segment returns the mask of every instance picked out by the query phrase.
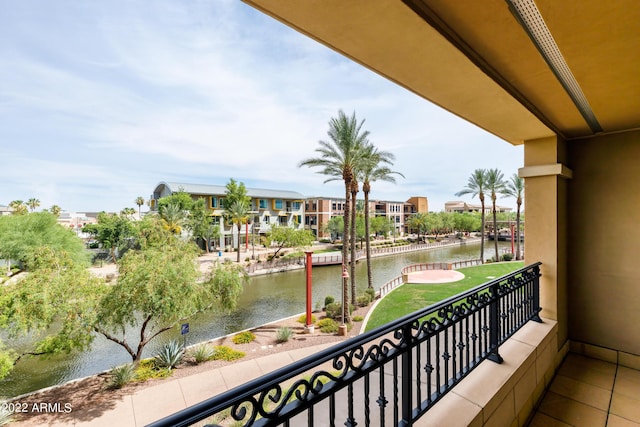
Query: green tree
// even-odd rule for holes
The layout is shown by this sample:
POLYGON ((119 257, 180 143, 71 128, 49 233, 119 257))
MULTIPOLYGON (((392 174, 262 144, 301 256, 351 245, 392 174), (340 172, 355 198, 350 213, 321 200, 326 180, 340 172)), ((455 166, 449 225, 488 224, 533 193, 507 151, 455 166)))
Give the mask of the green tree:
POLYGON ((158 200, 158 211, 164 206, 171 204, 178 205, 180 210, 184 212, 191 210, 193 205, 194 201, 190 194, 185 191, 181 186, 177 191, 174 192, 168 196, 163 197, 158 200))
POLYGON ((275 243, 277 248, 273 256, 274 259, 283 248, 299 248, 311 246, 315 238, 313 234, 310 230, 302 229, 296 229, 292 227, 273 225, 267 235, 266 243, 270 246, 275 243))
POLYGON ((237 248, 236 246, 237 254, 237 262, 240 262, 240 253, 241 233, 242 225, 247 224, 249 219, 249 206, 247 202, 242 200, 235 200, 232 204, 226 211, 231 223, 236 225, 237 229, 237 248))
MULTIPOLYGON (((367 142, 369 132, 362 129, 365 120, 359 123, 354 112, 349 118, 341 109, 336 117, 330 118, 328 131, 329 141, 319 141, 319 147, 315 150, 319 155, 319 157, 305 159, 299 163, 299 167, 305 166, 321 168, 320 173, 328 177, 324 182, 343 180, 345 190, 344 229, 342 256, 342 266, 344 272, 348 258, 347 246, 349 242, 350 207, 350 200, 353 182, 356 176, 356 172, 361 166, 363 154, 362 148, 367 142)), ((347 284, 347 278, 343 278, 343 322, 350 322, 349 315, 347 308, 349 303, 349 296, 347 284)))
POLYGON ((380 235, 387 236, 391 230, 390 224, 386 217, 382 216, 375 216, 370 219, 370 232, 377 236, 380 235))
POLYGON ((242 225, 247 224, 249 220, 249 214, 251 199, 247 194, 246 188, 243 182, 238 183, 232 177, 226 185, 225 197, 222 201, 222 205, 224 209, 223 217, 226 223, 235 224, 237 228, 237 262, 240 262, 240 245, 242 225))
POLYGON ((504 186, 505 186, 503 173, 497 169, 489 169, 486 173, 486 188, 490 195, 492 202, 493 231, 494 235, 495 260, 497 261, 501 258, 498 252, 498 243, 497 212, 496 205, 497 195, 504 192, 504 186))
POLYGON ((3 349, 0 342, 0 378, 6 375, 21 358, 28 355, 34 356, 87 349, 93 339, 89 319, 97 301, 105 287, 102 280, 91 275, 84 264, 78 262, 66 251, 50 246, 42 246, 29 249, 28 260, 30 273, 17 282, 0 286, 0 328, 5 331, 11 340, 28 334, 35 338, 30 348, 26 349, 19 354, 11 349, 3 349))
POLYGON ((13 215, 24 215, 28 213, 28 211, 27 207, 22 200, 14 200, 9 203, 9 207, 13 209, 12 214, 13 215))
POLYGON ((520 223, 521 219, 521 207, 523 199, 524 189, 524 179, 519 177, 515 172, 506 183, 503 189, 502 194, 507 197, 512 197, 516 199, 517 210, 516 213, 516 260, 521 260, 520 244, 521 236, 520 238, 521 227, 520 223))
POLYGON ((420 243, 420 236, 421 234, 425 235, 429 231, 428 226, 428 217, 427 219, 428 214, 423 212, 420 212, 413 214, 408 218, 406 222, 410 229, 416 232, 418 236, 418 240, 420 243))
POLYGON ((89 224, 84 227, 83 231, 89 234, 102 245, 103 248, 109 249, 111 259, 117 263, 118 252, 124 249, 126 244, 135 236, 135 228, 130 219, 123 215, 118 215, 111 213, 102 212, 98 214, 97 223, 93 224, 89 224))
POLYGON ((484 262, 484 250, 485 228, 485 199, 486 177, 487 172, 483 169, 476 169, 468 179, 467 184, 464 189, 454 194, 458 196, 470 194, 474 197, 478 197, 481 203, 481 235, 480 256, 481 262, 484 262))
POLYGON ((131 218, 135 213, 135 209, 130 207, 126 207, 128 208, 123 208, 120 213, 122 215, 131 218))
POLYGON ((215 267, 203 280, 198 280, 199 274, 197 263, 197 246, 191 242, 172 238, 172 244, 161 247, 150 246, 140 251, 130 251, 122 259, 119 265, 119 276, 116 284, 107 288, 107 292, 99 302, 92 330, 125 349, 135 364, 140 361, 145 346, 157 337, 197 314, 217 307, 223 310, 231 310, 235 308, 247 277, 240 265, 217 263, 215 267), (133 328, 135 332, 133 341, 124 332, 126 328, 133 328))
POLYGON ((135 203, 138 207, 138 213, 139 219, 141 216, 141 206, 145 204, 145 200, 142 196, 138 196, 135 200, 135 203))
POLYGON ((60 206, 54 204, 54 205, 51 206, 49 210, 51 214, 52 214, 58 218, 62 210, 60 206))
POLYGON ((170 231, 172 233, 177 235, 181 234, 183 225, 185 224, 187 212, 182 208, 180 203, 175 200, 173 200, 168 203, 160 205, 159 210, 159 215, 166 230, 170 231))
POLYGON ((332 216, 325 226, 325 232, 329 232, 332 240, 337 240, 338 236, 342 239, 344 245, 343 233, 344 235, 344 224, 343 217, 337 216, 332 216))
POLYGON ((31 212, 34 212, 36 208, 40 206, 40 200, 36 198, 30 198, 27 202, 26 204, 31 212))
POLYGON ((25 269, 30 270, 29 256, 37 247, 46 246, 56 250, 65 250, 69 256, 77 262, 87 266, 88 260, 88 254, 81 239, 71 230, 57 223, 57 219, 53 214, 46 212, 35 212, 27 215, 18 215, 0 216, 0 259, 7 259, 20 262, 25 269))
POLYGON ((378 181, 384 181, 394 183, 396 182, 394 175, 398 175, 404 178, 403 174, 391 170, 388 166, 392 165, 395 157, 392 153, 378 150, 374 145, 368 144, 364 150, 364 161, 360 170, 361 180, 363 182, 364 204, 364 220, 365 234, 366 252, 367 272, 368 288, 373 288, 371 265, 371 258, 370 237, 371 231, 370 226, 369 197, 371 190, 371 183, 378 181))
POLYGON ((204 243, 206 252, 210 253, 210 243, 211 239, 220 237, 220 231, 218 226, 213 224, 206 208, 204 199, 200 198, 194 202, 186 221, 186 226, 190 231, 195 239, 201 238, 204 243))

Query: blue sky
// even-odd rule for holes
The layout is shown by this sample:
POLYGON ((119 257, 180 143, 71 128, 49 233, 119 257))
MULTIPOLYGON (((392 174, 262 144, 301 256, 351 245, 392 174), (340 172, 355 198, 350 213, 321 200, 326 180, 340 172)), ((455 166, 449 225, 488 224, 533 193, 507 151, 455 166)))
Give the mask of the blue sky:
MULTIPOLYGON (((149 197, 158 181, 170 181, 224 185, 232 177, 250 187, 295 190, 307 195, 342 196, 341 182, 323 184, 324 178, 312 169, 296 167, 300 160, 313 156, 318 141, 327 139, 328 121, 341 109, 364 120, 373 144, 396 155, 394 169, 406 175, 396 184, 374 183, 371 198, 403 201, 414 195, 428 196, 430 209, 438 211, 463 187, 473 169, 498 167, 509 177, 522 165, 523 147, 515 147, 435 106, 236 0, 159 1, 121 0, 98 2, 75 0, 0 0, 0 204, 36 197, 44 209, 56 204, 69 211, 119 211, 125 207, 133 207, 136 196, 149 197)), ((500 199, 499 205, 515 206, 514 200, 500 199)))

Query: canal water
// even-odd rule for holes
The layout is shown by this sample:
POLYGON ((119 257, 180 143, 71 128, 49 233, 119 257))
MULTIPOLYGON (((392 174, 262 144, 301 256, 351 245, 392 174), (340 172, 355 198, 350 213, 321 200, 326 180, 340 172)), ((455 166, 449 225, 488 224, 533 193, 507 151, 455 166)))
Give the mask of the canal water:
MULTIPOLYGON (((187 345, 193 344, 279 320, 305 311, 306 293, 306 277, 304 269, 286 272, 251 277, 242 294, 236 311, 226 315, 215 311, 202 314, 189 320, 190 327, 187 337, 187 345)), ((97 337, 90 351, 59 355, 52 357, 26 357, 20 361, 11 375, 0 383, 0 396, 11 397, 78 378, 95 374, 131 361, 130 356, 119 346, 101 337, 97 337)), ((479 243, 475 243, 372 258, 372 270, 374 287, 378 290, 384 283, 398 276, 404 266, 417 263, 465 260, 479 257, 479 243)), ((313 268, 313 307, 322 305, 325 297, 330 295, 340 302, 341 292, 341 266, 322 266, 313 268)), ((147 346, 144 357, 152 356, 162 344, 171 339, 181 339, 179 328, 147 346)), ((356 268, 358 294, 362 293, 367 285, 365 261, 360 261, 356 268)), ((25 349, 32 337, 25 337, 11 343, 11 347, 25 349)), ((494 256, 493 243, 485 245, 485 258, 494 256)), ((510 247, 510 243, 500 242, 499 249, 510 247)))

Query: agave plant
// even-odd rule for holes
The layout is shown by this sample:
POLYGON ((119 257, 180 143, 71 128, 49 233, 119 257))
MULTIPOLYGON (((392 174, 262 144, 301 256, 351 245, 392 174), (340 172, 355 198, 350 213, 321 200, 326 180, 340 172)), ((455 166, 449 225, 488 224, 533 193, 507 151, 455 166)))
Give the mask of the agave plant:
POLYGON ((109 388, 114 389, 120 389, 125 385, 133 380, 135 376, 135 366, 132 364, 120 365, 122 366, 115 367, 111 370, 108 385, 109 388))
POLYGON ((176 341, 172 340, 164 345, 154 358, 157 365, 163 367, 171 369, 180 363, 184 355, 184 350, 183 345, 176 341))
POLYGON ((209 345, 205 344, 201 344, 196 347, 190 351, 191 355, 197 364, 210 360, 214 355, 214 350, 209 345))
POLYGON ((277 330, 276 335, 276 341, 279 343, 287 342, 292 336, 293 335, 293 331, 291 328, 287 327, 282 327, 277 330))

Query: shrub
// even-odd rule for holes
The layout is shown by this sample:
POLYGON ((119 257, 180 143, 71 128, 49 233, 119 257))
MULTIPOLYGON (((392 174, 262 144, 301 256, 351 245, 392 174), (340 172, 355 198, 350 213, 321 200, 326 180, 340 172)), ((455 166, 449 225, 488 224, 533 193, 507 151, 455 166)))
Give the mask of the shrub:
POLYGON ((174 340, 173 340, 165 344, 154 358, 157 366, 171 369, 180 363, 184 354, 184 350, 183 345, 174 340))
POLYGON ((335 300, 336 299, 332 296, 326 296, 324 300, 324 305, 325 307, 334 302, 335 300))
POLYGON ((231 361, 239 359, 245 356, 245 353, 231 348, 226 346, 214 346, 214 353, 212 357, 213 360, 220 360, 231 361))
POLYGON ((502 255, 501 258, 502 261, 511 261, 513 259, 513 255, 509 253, 506 253, 502 255))
POLYGON ((364 294, 357 297, 356 300, 357 305, 361 307, 366 307, 371 301, 369 295, 364 294))
POLYGON ((334 333, 338 332, 338 322, 330 318, 326 318, 317 322, 317 325, 322 333, 334 333))
MULTIPOLYGON (((297 320, 297 322, 306 325, 307 323, 307 319, 306 314, 302 314, 297 320)), ((315 323, 317 319, 316 319, 315 315, 312 314, 311 317, 311 323, 309 324, 313 324, 315 323)))
MULTIPOLYGON (((342 304, 340 303, 335 302, 326 306, 325 309, 326 316, 332 319, 339 318, 343 317, 342 316, 342 304)), ((354 309, 354 305, 350 305, 349 308, 349 313, 352 313, 354 309)))
POLYGON ((364 320, 364 318, 365 317, 357 315, 359 316, 355 316, 351 319, 355 322, 359 322, 364 320))
POLYGON ((276 335, 276 341, 279 343, 286 342, 290 339, 293 334, 293 330, 291 328, 287 327, 282 327, 277 330, 276 335))
POLYGON ((194 358, 194 361, 198 364, 209 360, 214 356, 214 351, 209 345, 205 344, 201 344, 194 348, 190 351, 190 355, 194 358))
POLYGON ((367 288, 365 291, 365 294, 369 295, 370 301, 374 301, 376 297, 376 293, 375 289, 371 288, 367 288))
POLYGON ((330 319, 335 319, 336 317, 340 317, 342 314, 342 303, 332 302, 328 304, 325 307, 326 316, 330 319))
POLYGON ((257 337, 250 331, 246 331, 236 334, 232 339, 232 341, 236 344, 246 344, 252 342, 257 337))
POLYGON ((132 381, 135 377, 135 369, 133 364, 120 365, 122 366, 115 367, 111 370, 108 382, 108 388, 113 389, 119 389, 128 383, 132 381))
POLYGON ((164 367, 158 367, 153 359, 148 359, 140 362, 138 366, 135 370, 135 380, 142 382, 152 379, 166 378, 171 376, 171 369, 164 367))

